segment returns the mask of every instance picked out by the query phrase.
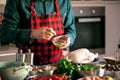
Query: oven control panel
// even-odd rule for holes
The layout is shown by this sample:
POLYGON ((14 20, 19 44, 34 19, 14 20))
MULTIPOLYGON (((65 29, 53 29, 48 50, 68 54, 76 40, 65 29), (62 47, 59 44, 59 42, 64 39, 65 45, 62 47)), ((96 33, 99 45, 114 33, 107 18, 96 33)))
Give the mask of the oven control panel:
POLYGON ((104 16, 105 14, 105 7, 73 7, 73 11, 75 16, 104 16))

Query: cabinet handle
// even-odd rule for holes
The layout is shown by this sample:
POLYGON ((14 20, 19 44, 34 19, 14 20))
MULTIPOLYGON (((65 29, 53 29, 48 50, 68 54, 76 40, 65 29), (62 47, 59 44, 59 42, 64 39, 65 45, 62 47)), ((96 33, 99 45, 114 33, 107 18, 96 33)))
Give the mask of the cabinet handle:
POLYGON ((100 22, 101 20, 101 18, 78 18, 78 21, 79 23, 84 22, 100 22))

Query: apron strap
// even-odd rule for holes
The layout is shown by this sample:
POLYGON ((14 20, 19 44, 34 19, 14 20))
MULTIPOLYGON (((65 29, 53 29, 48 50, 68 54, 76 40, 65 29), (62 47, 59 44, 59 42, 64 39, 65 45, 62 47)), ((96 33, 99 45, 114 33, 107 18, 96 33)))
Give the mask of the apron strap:
POLYGON ((60 14, 59 6, 58 1, 59 0, 55 0, 55 5, 56 13, 60 14))
POLYGON ((35 1, 33 0, 31 0, 31 7, 30 5, 31 13, 32 15, 36 15, 35 6, 35 1))

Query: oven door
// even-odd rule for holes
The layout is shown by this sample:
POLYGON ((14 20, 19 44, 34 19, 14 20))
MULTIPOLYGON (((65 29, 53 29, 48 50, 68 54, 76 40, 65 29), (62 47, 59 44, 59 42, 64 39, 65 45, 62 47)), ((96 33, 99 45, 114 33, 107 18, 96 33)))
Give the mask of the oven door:
MULTIPOLYGON (((75 22, 77 33, 77 35, 74 45, 70 47, 70 51, 71 51, 81 48, 86 48, 92 50, 92 51, 97 50, 103 49, 105 48, 105 17, 103 16, 88 16, 90 17, 86 16, 88 17, 75 17, 75 20, 76 24, 75 22)), ((100 53, 104 53, 104 50, 103 51, 103 52, 98 52, 100 53)))
POLYGON ((86 48, 93 52, 104 53, 105 53, 105 7, 101 6, 96 7, 88 6, 84 7, 80 6, 75 6, 77 7, 73 7, 73 11, 75 16, 75 23, 77 32, 77 36, 74 45, 73 43, 73 47, 72 45, 69 50, 71 51, 81 48, 86 48))

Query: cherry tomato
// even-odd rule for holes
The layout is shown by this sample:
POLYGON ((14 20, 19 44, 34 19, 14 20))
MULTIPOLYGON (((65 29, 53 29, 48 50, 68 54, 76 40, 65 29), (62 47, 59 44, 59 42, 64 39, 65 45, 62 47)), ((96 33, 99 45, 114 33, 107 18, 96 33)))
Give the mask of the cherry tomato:
POLYGON ((51 77, 51 78, 56 79, 60 78, 59 77, 55 75, 54 75, 52 76, 51 77))

